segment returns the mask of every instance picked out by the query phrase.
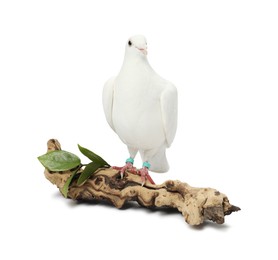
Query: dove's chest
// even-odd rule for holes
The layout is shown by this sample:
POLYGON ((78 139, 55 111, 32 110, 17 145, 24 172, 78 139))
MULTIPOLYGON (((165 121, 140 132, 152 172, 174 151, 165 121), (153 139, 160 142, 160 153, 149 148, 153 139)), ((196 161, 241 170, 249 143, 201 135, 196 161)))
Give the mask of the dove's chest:
POLYGON ((161 93, 163 89, 156 75, 153 71, 143 70, 139 71, 135 70, 128 71, 117 77, 115 81, 112 116, 115 129, 119 136, 125 143, 134 145, 138 147, 144 143, 148 149, 154 146, 159 146, 164 139, 163 124, 161 113, 161 106, 160 101, 161 93))
POLYGON ((142 69, 140 70, 134 70, 128 71, 119 75, 116 81, 114 92, 114 100, 118 105, 123 104, 128 104, 129 109, 144 109, 142 110, 153 108, 158 105, 159 99, 161 94, 161 90, 158 85, 154 81, 155 75, 153 71, 150 71, 142 69))

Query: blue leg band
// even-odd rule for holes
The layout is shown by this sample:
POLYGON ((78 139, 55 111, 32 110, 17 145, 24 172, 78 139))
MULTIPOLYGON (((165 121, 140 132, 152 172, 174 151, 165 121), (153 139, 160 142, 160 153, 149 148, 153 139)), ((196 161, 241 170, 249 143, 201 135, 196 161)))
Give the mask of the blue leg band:
POLYGON ((145 167, 149 169, 151 165, 150 163, 146 161, 146 162, 143 163, 143 167, 145 167))
POLYGON ((130 157, 130 159, 129 157, 126 161, 126 163, 130 163, 133 164, 134 163, 134 159, 130 157))

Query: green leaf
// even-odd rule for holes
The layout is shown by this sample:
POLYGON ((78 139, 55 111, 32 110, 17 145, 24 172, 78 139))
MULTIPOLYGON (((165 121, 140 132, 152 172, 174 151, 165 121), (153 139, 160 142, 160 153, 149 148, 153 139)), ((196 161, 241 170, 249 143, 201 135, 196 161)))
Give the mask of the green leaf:
POLYGON ((92 161, 97 163, 101 165, 102 167, 104 166, 109 166, 107 167, 111 166, 102 158, 98 155, 91 151, 83 147, 78 144, 78 149, 79 147, 80 152, 92 161))
POLYGON ((65 184, 61 190, 62 193, 65 198, 67 198, 68 190, 69 192, 69 187, 74 177, 77 173, 79 171, 80 167, 78 167, 78 169, 72 173, 72 174, 67 180, 65 184))
POLYGON ((54 150, 56 151, 51 151, 43 155, 38 157, 38 159, 42 164, 44 167, 51 171, 66 171, 72 169, 76 167, 81 164, 80 158, 73 154, 66 151, 60 150, 54 150))
POLYGON ((90 163, 85 167, 83 171, 80 175, 77 182, 77 185, 80 185, 84 183, 96 170, 104 166, 96 162, 92 162, 90 163))

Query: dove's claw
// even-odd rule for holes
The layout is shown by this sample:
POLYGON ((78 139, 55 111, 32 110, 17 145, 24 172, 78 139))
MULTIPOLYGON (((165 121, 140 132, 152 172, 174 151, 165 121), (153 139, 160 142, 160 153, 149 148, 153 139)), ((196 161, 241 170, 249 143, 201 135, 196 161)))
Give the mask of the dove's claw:
POLYGON ((121 178, 122 180, 125 172, 125 171, 129 171, 133 173, 136 172, 136 168, 132 166, 134 165, 133 164, 129 162, 127 162, 125 166, 121 167, 113 166, 112 168, 120 171, 121 178))
POLYGON ((131 162, 127 161, 125 166, 121 167, 114 166, 111 168, 118 170, 120 173, 121 179, 123 179, 124 173, 127 171, 133 174, 136 174, 141 176, 142 186, 144 186, 146 182, 147 179, 151 184, 155 184, 153 180, 152 179, 149 174, 148 169, 150 166, 151 165, 147 162, 144 162, 143 166, 144 167, 139 170, 136 169, 131 162))
POLYGON ((155 184, 155 182, 154 182, 149 174, 148 169, 147 167, 144 167, 138 171, 138 173, 141 177, 142 182, 142 186, 144 186, 147 179, 151 184, 155 184))

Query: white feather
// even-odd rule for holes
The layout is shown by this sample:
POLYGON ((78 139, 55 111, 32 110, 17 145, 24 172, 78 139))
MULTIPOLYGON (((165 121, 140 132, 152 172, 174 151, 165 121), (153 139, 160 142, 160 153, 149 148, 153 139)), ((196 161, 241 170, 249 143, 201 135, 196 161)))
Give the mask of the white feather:
POLYGON ((106 82, 103 89, 103 93, 102 97, 103 107, 106 119, 111 128, 114 130, 112 119, 113 98, 114 93, 115 77, 112 77, 106 82))

